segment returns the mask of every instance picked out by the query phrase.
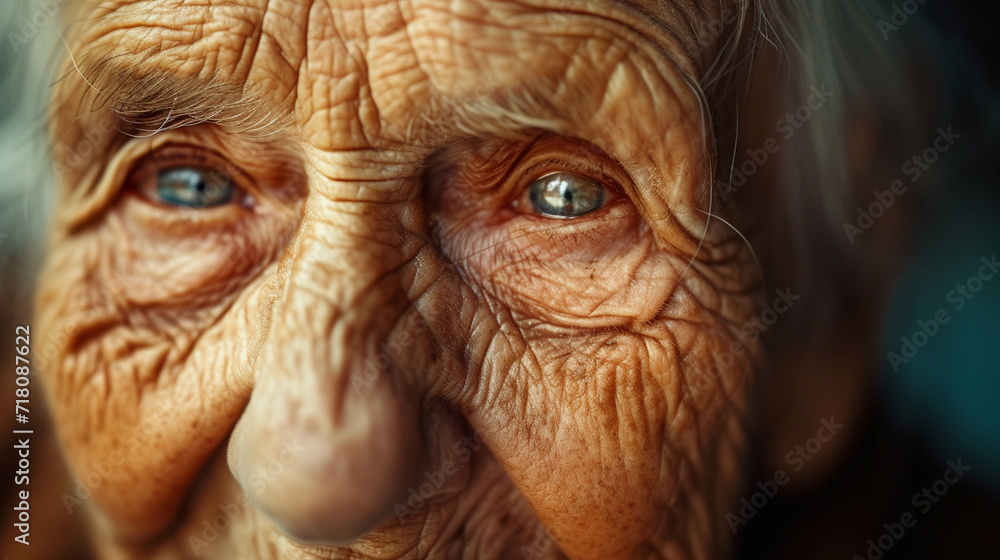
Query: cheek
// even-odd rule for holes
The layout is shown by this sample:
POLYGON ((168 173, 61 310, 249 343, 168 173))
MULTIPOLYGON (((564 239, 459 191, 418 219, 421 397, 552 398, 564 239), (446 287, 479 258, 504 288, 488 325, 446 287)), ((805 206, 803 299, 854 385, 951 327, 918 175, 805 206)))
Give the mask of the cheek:
POLYGON ((743 447, 743 422, 746 387, 752 365, 748 352, 734 359, 719 359, 734 340, 723 327, 696 329, 680 323, 669 325, 670 333, 622 334, 539 340, 526 343, 520 358, 511 363, 497 364, 483 375, 503 380, 492 403, 475 412, 471 420, 557 542, 571 558, 641 558, 645 547, 665 542, 679 534, 708 532, 716 517, 723 519, 726 500, 739 482, 738 466, 743 447))
MULTIPOLYGON (((755 307, 739 277, 746 260, 732 269, 703 262, 679 251, 660 248, 637 220, 624 211, 604 224, 570 235, 540 232, 532 236, 508 235, 509 243, 500 243, 501 233, 468 231, 469 240, 480 234, 498 239, 492 251, 481 251, 470 241, 470 257, 459 261, 469 277, 478 280, 495 308, 513 311, 488 344, 493 356, 482 374, 488 393, 471 420, 563 550, 572 558, 642 558, 644 548, 673 539, 664 531, 707 533, 738 482, 746 388, 759 349, 739 333, 755 307)), ((720 257, 732 247, 711 244, 701 256, 720 257)))
POLYGON ((515 313, 541 320, 552 325, 595 328, 629 326, 649 320, 659 311, 657 303, 666 301, 677 271, 671 264, 671 257, 657 248, 632 204, 620 202, 602 212, 602 218, 577 225, 526 219, 496 227, 467 226, 462 236, 464 240, 453 257, 476 278, 489 278, 485 288, 515 313))
POLYGON ((120 527, 155 531, 170 518, 184 497, 183 489, 231 427, 249 393, 249 380, 238 377, 253 348, 254 325, 267 322, 260 311, 262 282, 256 279, 278 253, 287 223, 265 218, 255 221, 253 231, 236 225, 226 232, 208 231, 191 223, 180 232, 166 232, 149 204, 127 199, 109 210, 100 226, 65 236, 52 246, 39 288, 37 321, 45 360, 39 364, 68 460, 94 503, 120 527))
MULTIPOLYGON (((720 224, 705 225, 705 216, 681 215, 686 200, 696 198, 702 174, 658 162, 648 168, 680 169, 672 187, 644 177, 641 185, 666 188, 619 199, 605 208, 573 220, 543 219, 533 215, 507 214, 499 207, 480 212, 446 197, 434 208, 441 227, 441 249, 479 293, 500 323, 491 336, 475 341, 485 359, 470 420, 565 553, 574 558, 641 558, 675 540, 716 533, 727 501, 738 484, 746 387, 758 349, 741 338, 741 326, 753 315, 753 260, 746 245, 720 224)), ((460 178, 454 186, 485 184, 490 181, 460 178)))
POLYGON ((148 306, 171 309, 176 313, 222 305, 241 288, 239 283, 256 276, 262 266, 274 261, 292 230, 291 224, 275 215, 254 216, 252 227, 244 220, 234 221, 222 229, 186 222, 164 223, 163 216, 165 209, 155 207, 132 196, 126 196, 119 207, 108 217, 95 244, 99 245, 102 254, 98 262, 83 267, 96 267, 99 277, 97 289, 102 284, 130 308, 148 306))
POLYGON ((441 243, 445 251, 498 312, 501 323, 494 336, 485 342, 491 356, 482 373, 484 398, 474 408, 471 421, 562 549, 572 558, 639 558, 682 534, 711 534, 740 478, 738 466, 744 443, 743 423, 747 383, 760 349, 742 336, 740 327, 753 315, 751 259, 745 247, 719 229, 711 229, 702 246, 688 248, 687 236, 672 244, 655 236, 629 202, 623 200, 590 219, 546 222, 522 217, 506 221, 466 221, 441 243))

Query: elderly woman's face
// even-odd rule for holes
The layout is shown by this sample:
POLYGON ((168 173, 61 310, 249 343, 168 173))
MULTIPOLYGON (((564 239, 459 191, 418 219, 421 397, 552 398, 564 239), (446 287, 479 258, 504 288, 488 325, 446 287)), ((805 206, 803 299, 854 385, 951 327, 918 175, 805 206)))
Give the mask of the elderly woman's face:
POLYGON ((737 486, 747 379, 758 349, 739 332, 753 312, 754 270, 749 250, 727 226, 709 220, 713 138, 694 85, 717 52, 719 2, 694 0, 634 4, 570 1, 179 0, 83 2, 68 39, 73 59, 53 106, 56 153, 65 180, 39 302, 39 328, 60 350, 44 374, 69 464, 87 489, 100 549, 157 558, 704 558, 725 550, 726 506, 737 486))

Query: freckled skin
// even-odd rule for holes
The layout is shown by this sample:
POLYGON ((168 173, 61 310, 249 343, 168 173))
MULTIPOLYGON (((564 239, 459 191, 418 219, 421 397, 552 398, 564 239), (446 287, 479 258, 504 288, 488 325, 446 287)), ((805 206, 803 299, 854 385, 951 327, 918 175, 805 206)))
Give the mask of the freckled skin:
MULTIPOLYGON (((727 549, 726 507, 739 485, 747 386, 759 350, 738 329, 752 316, 756 279, 749 251, 728 227, 705 221, 712 159, 697 99, 683 76, 697 80, 712 52, 611 2, 233 1, 206 7, 197 2, 84 2, 69 39, 77 61, 115 59, 138 73, 158 72, 236 86, 261 105, 250 121, 280 123, 272 135, 254 135, 232 121, 162 130, 152 137, 111 139, 86 166, 67 166, 38 303, 42 338, 66 341, 43 373, 65 454, 77 477, 115 456, 114 467, 89 499, 98 549, 107 558, 523 558, 620 559, 722 557, 727 549), (196 210, 166 207, 134 187, 147 153, 174 145, 195 146, 231 163, 254 203, 196 210), (572 221, 537 217, 518 203, 533 173, 567 169, 614 185, 606 207, 572 221), (736 340, 749 349, 729 363, 718 362, 736 340), (220 514, 226 520, 221 530, 208 530, 220 514)), ((75 76, 59 84, 53 108, 56 158, 67 162, 92 121, 108 117, 109 106, 76 120, 88 88, 75 76)), ((712 4, 673 3, 662 26, 691 30, 693 18, 711 18, 712 4)))

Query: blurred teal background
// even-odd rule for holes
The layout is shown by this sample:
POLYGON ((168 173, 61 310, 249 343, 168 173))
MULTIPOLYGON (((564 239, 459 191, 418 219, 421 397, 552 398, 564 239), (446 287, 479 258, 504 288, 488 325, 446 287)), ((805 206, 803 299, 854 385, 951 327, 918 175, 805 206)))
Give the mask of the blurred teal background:
POLYGON ((981 260, 1000 256, 1000 195, 994 184, 965 185, 952 183, 931 194, 918 223, 917 248, 913 263, 895 288, 884 339, 881 384, 890 418, 914 439, 922 440, 941 462, 961 456, 972 468, 969 475, 1000 495, 1000 271, 982 285, 981 290, 968 300, 955 289, 983 269, 985 277, 991 273, 981 260), (945 309, 950 317, 916 354, 894 372, 887 353, 900 353, 903 336, 911 340, 920 328, 918 321, 930 321, 939 309, 945 309))

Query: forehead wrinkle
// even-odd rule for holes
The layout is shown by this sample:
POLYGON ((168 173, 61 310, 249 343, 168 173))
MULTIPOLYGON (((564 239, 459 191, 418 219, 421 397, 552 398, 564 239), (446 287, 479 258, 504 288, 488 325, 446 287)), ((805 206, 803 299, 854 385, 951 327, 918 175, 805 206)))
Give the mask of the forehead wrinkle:
MULTIPOLYGON (((529 72, 535 68, 522 64, 512 73, 499 76, 492 70, 478 78, 480 83, 471 83, 469 68, 445 64, 443 73, 439 73, 436 52, 422 47, 412 46, 417 58, 416 65, 432 83, 437 94, 443 93, 438 81, 451 86, 454 71, 465 80, 456 92, 445 89, 445 95, 434 95, 427 99, 428 108, 420 113, 418 122, 409 122, 405 138, 410 139, 418 132, 428 129, 446 129, 448 124, 458 126, 463 133, 520 138, 523 132, 540 129, 557 133, 565 133, 571 130, 575 121, 589 119, 592 115, 582 114, 571 107, 560 107, 549 98, 569 86, 586 88, 579 78, 566 82, 565 68, 546 68, 542 74, 529 72)), ((512 14, 516 17, 526 14, 537 14, 540 10, 555 15, 571 16, 575 24, 569 27, 529 25, 515 28, 520 35, 556 31, 575 40, 574 45, 581 46, 589 39, 622 40, 647 53, 654 66, 668 67, 683 77, 679 84, 685 87, 698 81, 692 77, 696 71, 680 39, 680 35, 665 22, 657 20, 648 12, 637 13, 630 9, 621 9, 608 13, 572 2, 517 0, 505 0, 497 3, 518 8, 512 14), (581 23, 591 18, 599 25, 585 34, 581 23), (670 31, 666 36, 655 32, 662 27, 670 31)), ((517 49, 510 49, 488 60, 495 64, 507 63, 506 59, 515 55, 517 49)), ((474 54, 489 53, 490 44, 476 45, 469 49, 474 54)), ((499 25, 505 23, 486 19, 483 24, 499 25)), ((449 12, 449 21, 465 19, 449 12)), ((565 52, 568 58, 575 58, 577 50, 565 52)))
MULTIPOLYGON (((422 116, 427 121, 438 120, 439 124, 456 126, 463 132, 474 135, 485 135, 523 139, 525 134, 533 136, 540 130, 561 134, 574 134, 579 124, 591 121, 595 116, 587 111, 590 104, 575 106, 556 102, 568 96, 583 100, 591 88, 587 75, 581 73, 570 79, 563 68, 556 73, 546 74, 530 74, 531 80, 519 80, 515 83, 503 83, 484 85, 482 89, 491 91, 457 99, 433 99, 434 103, 443 101, 444 107, 435 107, 422 116)), ((652 90, 659 91, 669 87, 689 89, 701 100, 697 79, 689 72, 690 66, 659 41, 641 32, 634 36, 637 41, 633 45, 642 44, 650 48, 647 69, 657 77, 647 75, 646 85, 652 90), (679 80, 670 80, 668 68, 675 72, 679 80)), ((622 52, 622 58, 618 62, 610 61, 599 69, 615 68, 622 63, 634 65, 638 62, 628 52, 622 52)), ((600 14, 583 12, 579 15, 615 21, 600 14)), ((591 72, 596 71, 588 58, 586 65, 591 72)), ((606 99, 599 95, 595 102, 603 103, 606 99)))
MULTIPOLYGON (((185 77, 166 70, 149 70, 137 53, 124 53, 109 59, 81 57, 81 73, 102 92, 94 97, 96 106, 108 106, 126 129, 140 134, 207 121, 229 124, 246 129, 258 128, 265 134, 288 126, 292 115, 278 116, 264 110, 259 99, 245 91, 256 79, 241 85, 219 81, 214 77, 207 79, 185 77)), ((429 117, 447 115, 464 131, 484 134, 520 137, 524 131, 541 129, 562 134, 572 122, 540 93, 519 88, 498 95, 458 101, 451 111, 422 112, 421 116, 428 126, 436 128, 429 117)), ((677 2, 663 2, 659 12, 677 12, 672 18, 658 17, 634 0, 617 2, 646 22, 656 22, 656 27, 668 30, 670 37, 667 42, 682 47, 680 37, 672 27, 691 18, 693 9, 676 6, 677 2), (673 19, 670 25, 663 19, 673 19)), ((638 31, 638 35, 685 74, 686 61, 678 61, 678 51, 663 45, 663 38, 650 37, 647 32, 638 31)), ((516 0, 511 0, 512 4, 526 4, 516 0)), ((589 16, 601 15, 586 11, 589 16)), ((418 121, 414 126, 424 128, 418 121)))
POLYGON ((251 71, 261 65, 258 52, 268 0, 248 0, 220 5, 202 0, 183 0, 168 6, 152 1, 133 2, 115 0, 80 2, 70 32, 68 78, 59 84, 53 104, 58 116, 89 117, 83 112, 111 114, 129 131, 146 133, 204 122, 223 124, 242 132, 273 133, 285 122, 274 110, 275 91, 259 79, 249 80, 251 71))
POLYGON ((611 20, 629 24, 633 32, 652 44, 665 55, 675 60, 677 64, 697 78, 713 61, 717 53, 717 43, 725 38, 723 32, 714 37, 705 37, 704 33, 711 30, 710 22, 723 18, 730 5, 738 11, 744 10, 749 0, 599 0, 501 0, 505 3, 530 10, 546 9, 553 13, 572 14, 611 20), (595 9, 593 5, 599 3, 611 7, 611 11, 595 9), (620 19, 625 14, 632 17, 620 19))

